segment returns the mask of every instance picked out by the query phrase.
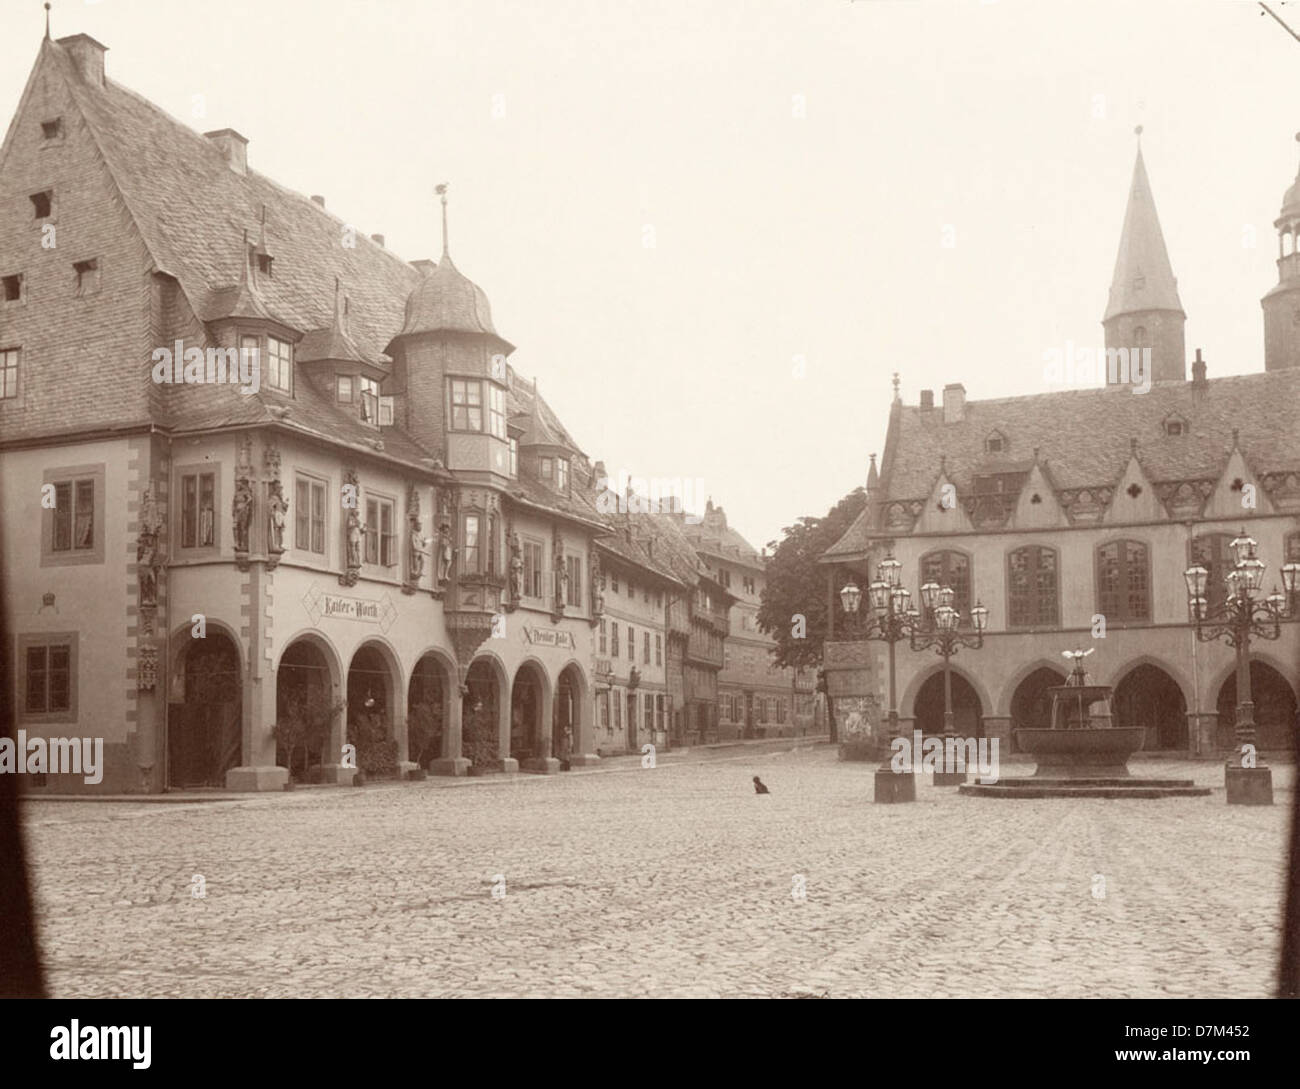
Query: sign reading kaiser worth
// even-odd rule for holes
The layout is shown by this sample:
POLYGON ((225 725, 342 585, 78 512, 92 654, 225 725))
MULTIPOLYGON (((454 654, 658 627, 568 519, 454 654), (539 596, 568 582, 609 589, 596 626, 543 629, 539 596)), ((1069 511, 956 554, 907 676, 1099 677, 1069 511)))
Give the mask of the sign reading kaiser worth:
POLYGON ((575 639, 571 632, 550 628, 536 628, 524 626, 523 631, 526 642, 531 645, 576 649, 575 639))
POLYGON ((324 593, 321 600, 321 615, 325 618, 342 618, 377 624, 381 621, 381 601, 324 593))

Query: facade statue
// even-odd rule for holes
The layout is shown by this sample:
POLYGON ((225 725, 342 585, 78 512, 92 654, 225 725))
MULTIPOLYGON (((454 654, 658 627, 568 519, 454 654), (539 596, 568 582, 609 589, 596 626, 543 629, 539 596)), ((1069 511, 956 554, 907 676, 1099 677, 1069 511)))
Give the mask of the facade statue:
POLYGON ((349 511, 347 526, 347 533, 348 567, 359 569, 362 561, 362 554, 365 532, 365 527, 361 520, 357 511, 353 509, 349 511))
POLYGON ((452 530, 449 522, 443 522, 440 527, 438 553, 438 568, 437 572, 438 584, 442 586, 449 582, 454 556, 454 550, 451 538, 452 530))
POLYGON ((268 551, 277 553, 284 552, 284 536, 288 503, 284 496, 279 480, 272 482, 269 490, 268 505, 268 551))
POLYGON ((232 511, 234 527, 234 541, 236 552, 248 552, 250 547, 250 530, 254 512, 255 500, 251 483, 247 478, 241 477, 237 482, 235 494, 232 505, 232 511))
POLYGON ((517 533, 512 533, 510 540, 510 598, 517 601, 523 594, 524 570, 524 563, 520 539, 517 533))
POLYGON ((410 578, 412 582, 417 582, 423 577, 425 562, 425 556, 429 550, 430 539, 423 537, 421 523, 419 517, 415 517, 410 520, 409 541, 409 564, 410 578))

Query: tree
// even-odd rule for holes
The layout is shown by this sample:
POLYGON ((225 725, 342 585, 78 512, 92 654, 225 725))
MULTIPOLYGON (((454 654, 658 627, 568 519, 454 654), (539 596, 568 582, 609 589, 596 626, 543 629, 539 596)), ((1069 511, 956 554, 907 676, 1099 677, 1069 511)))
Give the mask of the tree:
MULTIPOLYGON (((774 664, 780 667, 806 668, 821 666, 828 629, 824 568, 818 566, 817 559, 843 536, 865 508, 866 498, 864 489, 859 487, 844 497, 822 518, 802 516, 795 525, 784 528, 782 541, 769 543, 772 554, 765 571, 766 583, 757 616, 759 629, 777 640, 772 652, 774 664)), ((831 739, 835 741, 836 731, 828 700, 828 716, 831 739)))

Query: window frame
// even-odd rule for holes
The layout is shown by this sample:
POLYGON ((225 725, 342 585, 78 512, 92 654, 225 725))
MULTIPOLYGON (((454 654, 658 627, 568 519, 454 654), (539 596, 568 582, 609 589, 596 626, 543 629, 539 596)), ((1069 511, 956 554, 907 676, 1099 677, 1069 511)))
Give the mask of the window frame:
MULTIPOLYGON (((13 707, 15 720, 18 724, 67 723, 78 721, 78 694, 79 636, 78 631, 57 631, 59 632, 19 633, 15 639, 14 700, 13 707), (29 677, 27 665, 29 649, 36 647, 46 647, 46 675, 49 671, 49 647, 66 645, 69 649, 68 682, 68 708, 59 710, 27 711, 29 677)), ((48 682, 46 688, 48 709, 48 682)))
POLYGON ((1123 625, 1145 625, 1153 622, 1153 587, 1151 555, 1152 549, 1148 543, 1138 538, 1118 537, 1099 542, 1094 549, 1095 597, 1097 613, 1105 617, 1107 624, 1117 623, 1123 625), (1142 549, 1141 574, 1144 585, 1144 615, 1133 615, 1130 607, 1133 594, 1132 580, 1129 574, 1131 566, 1127 554, 1130 544, 1142 549), (1111 548, 1118 548, 1119 586, 1113 590, 1103 588, 1103 552, 1111 548), (1122 608, 1108 609, 1107 605, 1111 595, 1122 608))
POLYGON ((488 382, 486 400, 488 433, 494 437, 505 441, 508 437, 507 428, 506 390, 492 382, 488 382))
POLYGON ((363 549, 363 564, 372 568, 379 568, 390 574, 394 573, 397 565, 396 528, 396 499, 391 496, 367 490, 363 498, 366 528, 363 549), (383 517, 386 510, 388 514, 389 531, 385 533, 383 529, 383 517), (371 503, 376 504, 374 521, 372 521, 371 503), (386 563, 385 554, 389 557, 386 563))
POLYGON ((266 337, 265 360, 267 364, 265 375, 266 380, 265 385, 272 390, 292 396, 293 392, 293 346, 291 342, 280 338, 268 332, 266 337), (285 384, 280 386, 275 379, 278 370, 282 371, 285 384), (283 353, 277 352, 275 345, 284 348, 283 353))
POLYGON ((1061 567, 1059 550, 1048 545, 1028 544, 1007 551, 1005 560, 1006 580, 1006 629, 1020 631, 1055 630, 1061 628, 1061 567), (1021 553, 1033 554, 1037 562, 1029 572, 1029 589, 1023 596, 1026 610, 1032 611, 1033 617, 1027 622, 1016 622, 1017 602, 1013 567, 1014 557, 1021 553), (1051 594, 1052 618, 1045 620, 1041 618, 1043 596, 1038 592, 1037 583, 1044 556, 1050 556, 1052 560, 1053 585, 1051 594))
POLYGON ((293 549, 309 556, 319 556, 322 562, 328 562, 328 544, 329 505, 327 499, 330 490, 328 481, 324 478, 300 471, 295 471, 294 484, 294 497, 295 509, 293 549), (317 525, 315 514, 315 498, 318 493, 321 499, 321 506, 319 522, 321 547, 314 548, 317 525), (303 544, 301 539, 304 520, 307 528, 307 544, 303 544), (305 505, 300 492, 305 484, 307 489, 307 501, 305 505))
POLYGON ((72 500, 73 506, 71 532, 75 534, 77 484, 93 480, 92 543, 89 548, 54 549, 54 538, 56 509, 42 507, 41 542, 41 567, 89 565, 100 565, 104 564, 106 507, 105 502, 105 463, 71 466, 48 469, 43 473, 43 484, 72 484, 72 500))
POLYGON ((483 391, 483 379, 465 376, 448 375, 446 387, 448 430, 452 432, 475 434, 483 434, 486 423, 483 391), (465 425, 457 425, 457 410, 464 411, 465 425), (458 386, 465 395, 464 400, 457 400, 458 386), (477 426, 469 425, 475 413, 477 413, 477 426), (477 402, 470 395, 471 391, 477 391, 477 402))
POLYGON ((19 401, 21 386, 21 362, 22 350, 20 346, 10 348, 0 348, 0 401, 9 400, 19 401), (13 393, 7 393, 9 373, 12 372, 13 386, 13 393), (8 360, 12 354, 12 363, 8 360))
POLYGON ((222 462, 206 461, 174 466, 173 473, 176 484, 176 493, 174 501, 175 516, 173 521, 172 540, 176 542, 176 551, 180 560, 219 554, 221 545, 221 534, 222 462), (201 477, 211 474, 213 478, 213 514, 212 543, 208 545, 198 544, 199 537, 201 506, 201 477), (194 477, 196 482, 195 544, 185 545, 185 480, 194 477))
POLYGON ((525 536, 521 542, 524 561, 524 586, 522 596, 534 601, 542 601, 545 597, 545 545, 543 541, 525 536), (530 562, 530 557, 536 561, 530 562))

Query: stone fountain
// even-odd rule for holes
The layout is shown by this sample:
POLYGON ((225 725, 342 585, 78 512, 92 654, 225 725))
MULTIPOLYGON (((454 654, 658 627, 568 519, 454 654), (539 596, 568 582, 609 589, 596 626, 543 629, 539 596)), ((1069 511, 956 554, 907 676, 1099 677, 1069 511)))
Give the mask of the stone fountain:
POLYGON ((1052 709, 1048 728, 1016 727, 1014 734, 1019 750, 1037 759, 1034 776, 960 785, 959 793, 983 796, 1029 798, 1056 797, 1136 797, 1201 796, 1210 794, 1210 788, 1196 786, 1193 781, 1132 777, 1127 766, 1129 758, 1142 748, 1146 734, 1145 727, 1114 727, 1111 709, 1112 686, 1090 684, 1082 660, 1094 651, 1063 651, 1074 667, 1065 684, 1049 688, 1052 709))

